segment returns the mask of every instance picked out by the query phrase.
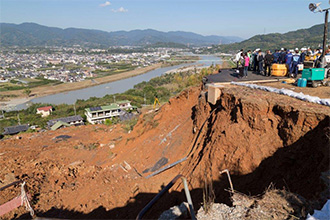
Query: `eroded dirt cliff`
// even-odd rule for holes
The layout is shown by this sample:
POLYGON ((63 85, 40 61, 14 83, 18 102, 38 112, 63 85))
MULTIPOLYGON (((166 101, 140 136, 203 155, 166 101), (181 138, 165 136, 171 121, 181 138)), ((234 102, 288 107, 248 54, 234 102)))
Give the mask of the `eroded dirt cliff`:
MULTIPOLYGON (((285 189, 298 194, 310 201, 320 201, 330 196, 324 193, 326 187, 321 178, 323 172, 329 170, 329 118, 330 112, 328 107, 308 103, 283 96, 239 87, 229 86, 222 89, 221 99, 213 106, 207 102, 205 93, 198 88, 188 89, 164 105, 157 111, 151 111, 140 115, 138 123, 130 133, 126 133, 120 126, 110 127, 95 125, 62 129, 57 131, 19 135, 21 139, 14 137, 0 141, 0 184, 4 185, 19 179, 25 180, 29 191, 32 196, 32 204, 38 216, 62 218, 135 218, 138 213, 156 194, 159 190, 178 174, 183 174, 188 180, 196 210, 203 201, 203 192, 206 184, 210 188, 216 202, 230 203, 228 192, 224 190, 229 188, 227 178, 218 172, 224 169, 230 170, 235 190, 252 195, 260 194, 272 183, 276 188, 285 189), (187 160, 151 178, 145 178, 155 171, 187 156, 187 160)), ((164 210, 185 200, 181 184, 176 184, 170 192, 145 216, 154 219, 164 210)), ((1 192, 0 205, 20 193, 18 188, 14 188, 1 192)), ((8 214, 4 218, 27 217, 25 209, 21 208, 8 214)))

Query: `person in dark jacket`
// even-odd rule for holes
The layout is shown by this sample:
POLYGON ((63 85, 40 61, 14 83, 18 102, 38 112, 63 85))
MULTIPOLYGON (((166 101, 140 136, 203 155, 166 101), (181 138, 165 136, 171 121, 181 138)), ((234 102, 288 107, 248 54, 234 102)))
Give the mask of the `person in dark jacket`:
POLYGON ((258 72, 258 60, 257 62, 258 51, 261 49, 257 49, 253 52, 252 57, 253 71, 256 72, 258 72))
POLYGON ((287 49, 285 47, 282 51, 281 49, 280 58, 280 64, 285 64, 286 63, 286 59, 285 58, 287 53, 287 49))
POLYGON ((266 52, 265 59, 265 76, 270 76, 271 74, 271 68, 273 61, 273 56, 270 51, 271 50, 267 50, 266 52))
POLYGON ((305 60, 306 54, 306 48, 301 48, 301 52, 299 62, 299 64, 303 64, 305 60))
POLYGON ((264 73, 264 55, 260 49, 258 52, 257 59, 259 70, 258 68, 258 73, 263 75, 264 73))
POLYGON ((293 61, 292 63, 293 59, 293 53, 292 55, 291 51, 288 51, 287 55, 285 57, 285 63, 287 67, 289 76, 291 75, 293 70, 292 67, 293 61))
POLYGON ((279 63, 280 61, 280 55, 279 50, 275 50, 275 52, 273 54, 273 63, 279 63))
POLYGON ((296 48, 295 52, 292 57, 292 69, 291 76, 295 78, 297 77, 298 73, 298 65, 300 62, 300 56, 298 48, 296 48))

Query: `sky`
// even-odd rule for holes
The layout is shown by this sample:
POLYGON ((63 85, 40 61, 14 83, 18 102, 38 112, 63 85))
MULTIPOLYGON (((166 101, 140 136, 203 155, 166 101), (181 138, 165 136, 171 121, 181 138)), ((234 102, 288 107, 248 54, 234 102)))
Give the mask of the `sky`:
MULTIPOLYGON (((314 0, 0 0, 0 22, 19 24, 25 22, 32 22, 52 27, 67 28, 71 27, 111 31, 143 29, 153 29, 161 31, 189 31, 204 35, 238 36, 246 39, 257 34, 278 33, 284 33, 303 28, 308 28, 314 25, 324 23, 324 13, 313 13, 309 11, 308 6, 314 0)), ((329 1, 319 0, 314 3, 322 2, 321 8, 330 8, 329 1)))

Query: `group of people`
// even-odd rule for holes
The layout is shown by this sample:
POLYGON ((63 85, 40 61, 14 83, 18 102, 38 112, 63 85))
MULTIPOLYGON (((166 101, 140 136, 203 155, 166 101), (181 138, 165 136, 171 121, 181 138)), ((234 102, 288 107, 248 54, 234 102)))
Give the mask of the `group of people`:
POLYGON ((295 50, 288 50, 285 48, 281 48, 281 50, 275 50, 273 54, 269 49, 265 52, 258 48, 252 53, 250 49, 246 52, 242 49, 237 53, 234 60, 237 62, 237 68, 240 72, 242 77, 247 77, 248 69, 262 75, 269 76, 271 75, 271 68, 273 64, 285 64, 287 67, 289 76, 297 77, 298 72, 298 65, 303 64, 307 55, 320 54, 320 51, 316 51, 313 53, 311 49, 301 48, 300 51, 297 47, 295 50))

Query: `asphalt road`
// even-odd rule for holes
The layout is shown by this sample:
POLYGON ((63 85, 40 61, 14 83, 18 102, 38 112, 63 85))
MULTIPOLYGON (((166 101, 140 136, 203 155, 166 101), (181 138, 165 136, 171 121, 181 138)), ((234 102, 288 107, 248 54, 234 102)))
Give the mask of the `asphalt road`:
POLYGON ((243 77, 244 78, 239 78, 239 74, 237 72, 236 74, 236 69, 224 69, 226 70, 222 70, 221 73, 211 75, 207 76, 207 83, 218 82, 227 82, 236 81, 241 82, 255 80, 259 80, 278 79, 283 79, 287 77, 279 77, 273 76, 269 77, 257 74, 258 73, 253 73, 252 71, 248 71, 248 75, 247 78, 243 77))

